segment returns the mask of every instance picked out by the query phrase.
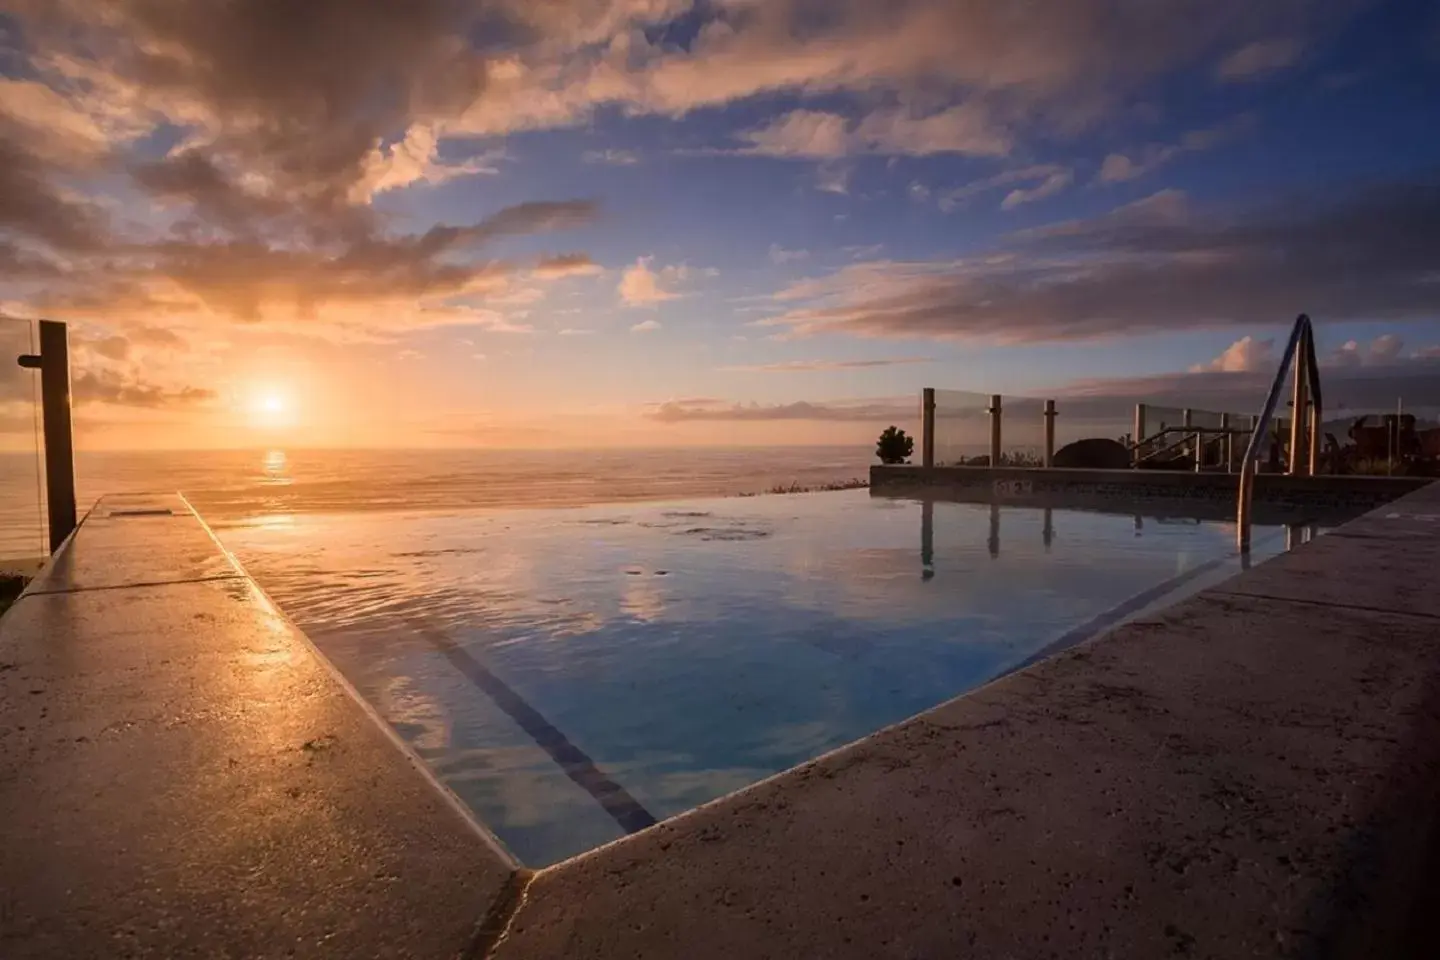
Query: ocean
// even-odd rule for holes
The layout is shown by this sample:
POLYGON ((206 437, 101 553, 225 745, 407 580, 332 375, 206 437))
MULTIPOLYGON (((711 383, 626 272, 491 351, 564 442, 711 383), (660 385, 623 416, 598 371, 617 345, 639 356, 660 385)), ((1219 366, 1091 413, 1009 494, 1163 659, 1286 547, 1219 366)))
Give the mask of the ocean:
MULTIPOLYGON (((475 449, 407 450, 286 450, 163 452, 77 452, 77 493, 81 514, 105 493, 180 491, 216 529, 280 515, 584 506, 603 503, 765 493, 780 485, 808 487, 865 478, 874 453, 870 447, 817 447, 519 450, 475 449)), ((0 561, 43 556, 45 524, 35 457, 4 452, 0 457, 0 561)))

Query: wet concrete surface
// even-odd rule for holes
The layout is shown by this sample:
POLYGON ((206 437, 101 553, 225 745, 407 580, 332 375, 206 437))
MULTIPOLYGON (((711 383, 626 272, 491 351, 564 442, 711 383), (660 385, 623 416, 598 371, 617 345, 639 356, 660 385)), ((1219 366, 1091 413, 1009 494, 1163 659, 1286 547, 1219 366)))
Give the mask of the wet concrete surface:
POLYGON ((305 639, 232 562, 179 498, 165 497, 90 516, 63 553, 0 622, 0 957, 326 956, 447 957, 473 951, 516 887, 515 864, 343 685, 305 639))

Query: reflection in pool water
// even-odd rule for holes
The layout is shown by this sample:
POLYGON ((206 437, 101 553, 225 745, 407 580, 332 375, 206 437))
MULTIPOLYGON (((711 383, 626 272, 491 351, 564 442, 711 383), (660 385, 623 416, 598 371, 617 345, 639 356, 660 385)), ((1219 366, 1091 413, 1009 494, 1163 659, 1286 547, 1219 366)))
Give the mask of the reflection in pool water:
MULTIPOLYGON (((1228 577, 1238 570, 1231 524, 1153 521, 1126 515, 882 499, 855 492, 499 513, 306 515, 219 531, 250 571, 439 775, 522 860, 533 865, 552 863, 753 782, 955 696, 1048 651, 1228 577)), ((1285 538, 1273 527, 1256 533, 1256 558, 1279 552, 1285 538)))

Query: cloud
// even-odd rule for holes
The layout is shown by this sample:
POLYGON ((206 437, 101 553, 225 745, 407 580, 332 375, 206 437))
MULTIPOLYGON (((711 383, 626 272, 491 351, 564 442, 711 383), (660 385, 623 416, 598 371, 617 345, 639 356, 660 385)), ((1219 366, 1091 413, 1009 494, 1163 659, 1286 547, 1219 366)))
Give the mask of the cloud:
POLYGON ((623 272, 617 291, 623 303, 633 307, 647 307, 678 298, 681 294, 665 289, 665 285, 685 279, 690 271, 684 266, 669 266, 657 271, 651 269, 653 256, 640 258, 623 272))
POLYGON ((840 195, 849 195, 849 180, 852 172, 850 168, 845 166, 822 165, 816 169, 815 189, 821 192, 832 193, 840 195))
POLYGON ((778 243, 772 243, 769 249, 768 256, 771 262, 777 265, 782 265, 786 263, 806 260, 810 255, 808 250, 802 249, 789 250, 781 247, 778 243))
POLYGON ((1132 180, 1149 174, 1188 152, 1196 152, 1212 148, 1253 127, 1256 121, 1254 114, 1243 114, 1232 121, 1214 127, 1187 132, 1178 143, 1164 144, 1150 144, 1128 154, 1112 153, 1105 157, 1096 179, 1102 183, 1116 183, 1132 180))
MULTIPOLYGON (((1141 3, 1118 10, 1109 0, 982 0, 961 4, 948 0, 833 0, 818 17, 812 0, 692 2, 688 0, 413 0, 338 0, 166 3, 137 0, 13 0, 6 7, 14 38, 0 100, 0 258, 9 276, 33 282, 26 302, 70 316, 223 318, 375 329, 446 315, 429 308, 504 291, 517 266, 482 249, 506 236, 572 228, 593 221, 593 209, 543 224, 539 205, 518 204, 511 227, 503 217, 413 234, 369 202, 389 191, 481 174, 501 158, 483 138, 587 123, 599 110, 672 118, 741 102, 794 108, 778 118, 762 113, 740 148, 817 161, 816 189, 845 193, 855 154, 1001 156, 1034 136, 1069 135, 1094 124, 1159 77, 1210 64, 1223 52, 1299 33, 1319 42, 1343 23, 1350 4, 1312 0, 1172 0, 1160 16, 1141 3)), ((1043 177, 1013 184, 1012 206, 1047 188, 1043 177)), ((624 162, 623 152, 592 151, 600 162, 624 162)))
POLYGON ((1003 171, 994 175, 943 192, 939 195, 938 204, 944 212, 953 212, 976 196, 1004 186, 1031 181, 1040 181, 1042 186, 1046 183, 1058 183, 1057 190, 1069 184, 1071 175, 1068 168, 1053 164, 1039 164, 1003 171))
MULTIPOLYGON (((811 157, 849 152, 1007 154, 1020 128, 1067 132, 1092 124, 1152 79, 1213 61, 1217 50, 1231 50, 1221 73, 1241 76, 1294 57, 1288 37, 1301 27, 1318 40, 1342 26, 1355 3, 1332 0, 1170 0, 1161 11, 1098 0, 982 0, 962 4, 947 0, 833 0, 819 17, 812 1, 573 0, 569 2, 428 0, 329 0, 170 4, 133 0, 12 0, 28 49, 27 75, 59 97, 61 106, 32 102, 26 115, 58 118, 81 141, 133 142, 157 128, 177 128, 184 143, 226 166, 252 171, 275 194, 291 198, 365 199, 378 191, 477 171, 474 160, 438 161, 446 143, 587 123, 602 108, 669 117, 779 94, 800 100, 804 118, 829 129, 774 131, 780 142, 811 157), (837 100, 876 106, 840 131, 834 119, 837 100)), ((589 151, 598 162, 625 162, 624 151, 589 151)))
POLYGON ((1392 364, 1400 359, 1404 343, 1396 334, 1384 334, 1363 345, 1353 339, 1346 342, 1329 354, 1325 359, 1328 365, 1341 368, 1350 368, 1380 366, 1392 364))
MULTIPOLYGON (((214 401, 216 395, 211 389, 178 382, 155 370, 156 351, 169 351, 185 345, 183 340, 165 328, 141 326, 119 332, 89 325, 75 325, 70 329, 72 398, 77 406, 103 404, 149 409, 194 407, 214 401)), ((18 366, 11 357, 7 363, 0 363, 0 411, 8 402, 31 401, 37 388, 38 373, 18 366)))
POLYGON ((221 164, 247 169, 282 195, 314 197, 321 192, 343 197, 370 175, 376 147, 416 122, 461 110, 483 89, 484 65, 458 39, 482 11, 446 0, 419 0, 399 6, 380 0, 314 0, 298 6, 279 0, 227 4, 154 4, 137 0, 53 4, 21 1, 18 6, 32 51, 31 64, 51 88, 76 90, 82 107, 91 116, 126 116, 142 130, 170 122, 188 132, 188 141, 221 164))
POLYGON ((1073 182, 1073 174, 1068 170, 1062 170, 1051 174, 1033 188, 1018 188, 1011 191, 1006 195, 1001 204, 1002 209, 1008 210, 1020 205, 1048 198, 1062 191, 1073 182))
POLYGON ((748 145, 737 153, 792 159, 833 160, 857 154, 924 156, 945 153, 985 156, 1004 155, 1011 146, 1008 136, 994 127, 980 104, 968 103, 927 115, 917 115, 901 108, 874 111, 854 122, 836 113, 803 109, 794 110, 761 126, 738 134, 748 145))
MULTIPOLYGON (((23 142, 0 137, 0 230, 18 238, 41 244, 58 253, 89 253, 99 249, 107 242, 109 228, 106 216, 92 202, 68 196, 51 181, 49 164, 41 156, 22 147, 23 142)), ((16 247, 12 244, 17 260, 34 267, 45 263, 55 268, 55 260, 16 247)))
POLYGON ((919 357, 903 357, 899 358, 860 360, 825 360, 789 361, 758 365, 728 366, 719 369, 730 372, 774 372, 778 373, 799 372, 822 372, 883 367, 888 366, 921 364, 934 362, 931 358, 919 357))
POLYGON ((640 156, 637 151, 619 148, 608 148, 603 150, 587 150, 581 155, 582 162, 589 164, 600 164, 618 166, 629 166, 639 164, 640 156))
MULTIPOLYGON (((812 113, 846 95, 860 102, 901 105, 894 116, 923 120, 959 107, 985 119, 986 137, 1019 123, 1071 131, 1092 123, 1152 78, 1213 61, 1215 52, 1285 35, 1301 24, 1316 38, 1336 29, 1355 4, 1318 0, 1257 4, 1241 0, 1172 0, 1159 9, 1141 3, 1120 8, 1105 0, 1038 0, 1018 6, 1005 0, 956 3, 951 0, 835 0, 818 7, 809 0, 729 1, 701 5, 682 0, 585 0, 564 4, 510 0, 491 7, 491 17, 506 26, 482 90, 454 125, 480 136, 585 123, 602 107, 670 117, 768 95, 798 97, 812 113), (682 26, 687 42, 676 43, 670 26, 682 26)), ((977 143, 972 131, 964 130, 965 153, 977 143)), ((941 125, 967 128, 948 116, 941 125)), ((822 136, 808 150, 826 150, 822 136)))
MULTIPOLYGON (((1255 370, 1243 372, 1206 370, 1192 373, 1075 381, 1053 392, 1060 415, 1070 421, 1106 421, 1124 431, 1137 401, 1163 407, 1196 409, 1252 415, 1258 413, 1274 371, 1255 370)), ((1409 358, 1371 367, 1327 368, 1321 373, 1326 419, 1357 413, 1393 410, 1400 399, 1408 409, 1440 411, 1440 358, 1409 358)))
POLYGON ((1214 70, 1217 79, 1227 82, 1250 81, 1294 65, 1299 60, 1304 49, 1303 42, 1295 38, 1282 38, 1248 43, 1235 50, 1219 62, 1214 70))
POLYGON ((420 183, 435 185, 466 176, 498 174, 496 162, 505 156, 503 151, 488 152, 453 163, 444 163, 439 158, 439 136, 436 126, 418 123, 411 126, 401 139, 388 145, 377 143, 361 161, 361 172, 347 195, 351 203, 365 203, 379 193, 420 183))
POLYGON ((546 279, 557 279, 575 276, 593 276, 603 273, 603 269, 586 254, 575 253, 552 257, 541 260, 532 270, 533 275, 546 279))
POLYGON ((1275 339, 1256 340, 1248 335, 1233 343, 1215 358, 1207 363, 1191 366, 1190 372, 1195 373, 1207 371, 1236 372, 1249 372, 1275 369, 1278 360, 1274 354, 1275 339))
POLYGON ((743 422, 770 421, 891 422, 916 417, 915 400, 850 401, 817 403, 803 401, 783 404, 732 403, 708 398, 702 402, 678 400, 666 401, 656 405, 645 414, 648 418, 667 423, 703 421, 720 421, 743 422))
POLYGON ((1183 194, 1168 190, 1090 220, 1065 221, 1013 234, 1000 246, 959 260, 855 264, 829 275, 793 284, 773 295, 778 302, 798 305, 762 323, 803 335, 825 333, 869 337, 969 339, 1011 343, 1083 339, 1186 329, 1215 329, 1287 321, 1305 309, 1322 320, 1396 321, 1434 318, 1440 311, 1440 288, 1433 265, 1440 261, 1440 173, 1412 180, 1364 185, 1324 195, 1294 195, 1224 215, 1195 210, 1183 194))
POLYGON ((212 389, 192 386, 168 387, 146 381, 137 375, 98 368, 72 370, 72 394, 77 404, 103 403, 151 409, 193 406, 214 400, 216 395, 212 389))
MULTIPOLYGON (((204 161, 154 168, 144 174, 156 190, 186 195, 199 215, 228 231, 215 238, 182 236, 124 248, 95 262, 93 269, 37 298, 35 303, 56 315, 82 315, 100 309, 109 315, 188 311, 247 321, 318 318, 326 306, 386 305, 392 318, 434 316, 432 305, 446 298, 504 293, 518 266, 483 256, 484 247, 502 238, 563 230, 591 223, 599 212, 592 201, 528 202, 505 208, 466 226, 439 225, 420 234, 392 235, 362 223, 331 238, 314 236, 305 244, 282 244, 262 236, 273 221, 255 220, 258 208, 243 202, 232 204, 232 184, 213 178, 214 168, 204 161)), ((538 279, 591 270, 582 254, 540 261, 532 272, 538 279)))
POLYGON ((562 336, 584 336, 593 334, 594 330, 587 328, 563 328, 558 331, 557 335, 562 336))
POLYGON ((652 332, 661 329, 662 325, 660 322, 653 319, 649 319, 635 324, 630 327, 630 333, 641 333, 652 332))
POLYGON ((773 157, 807 159, 834 159, 847 155, 850 151, 849 120, 835 113, 807 110, 794 110, 760 127, 741 133, 738 138, 751 145, 738 152, 773 157))

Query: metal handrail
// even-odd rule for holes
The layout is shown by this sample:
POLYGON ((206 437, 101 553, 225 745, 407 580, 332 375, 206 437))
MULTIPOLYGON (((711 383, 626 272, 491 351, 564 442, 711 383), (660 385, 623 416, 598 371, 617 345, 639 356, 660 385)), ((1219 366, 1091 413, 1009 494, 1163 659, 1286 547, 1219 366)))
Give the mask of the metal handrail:
POLYGON ((1314 471, 1321 406, 1318 363, 1315 355, 1313 329, 1309 316, 1301 313, 1296 320, 1260 416, 1255 420, 1253 432, 1242 458, 1239 482, 1237 513, 1237 540, 1239 551, 1248 552, 1250 545, 1252 504, 1256 461, 1261 443, 1268 433, 1275 409, 1298 350, 1303 350, 1303 367, 1296 367, 1294 424, 1290 454, 1290 473, 1299 472, 1298 441, 1301 435, 1301 417, 1305 417, 1308 426, 1309 472, 1314 471))

